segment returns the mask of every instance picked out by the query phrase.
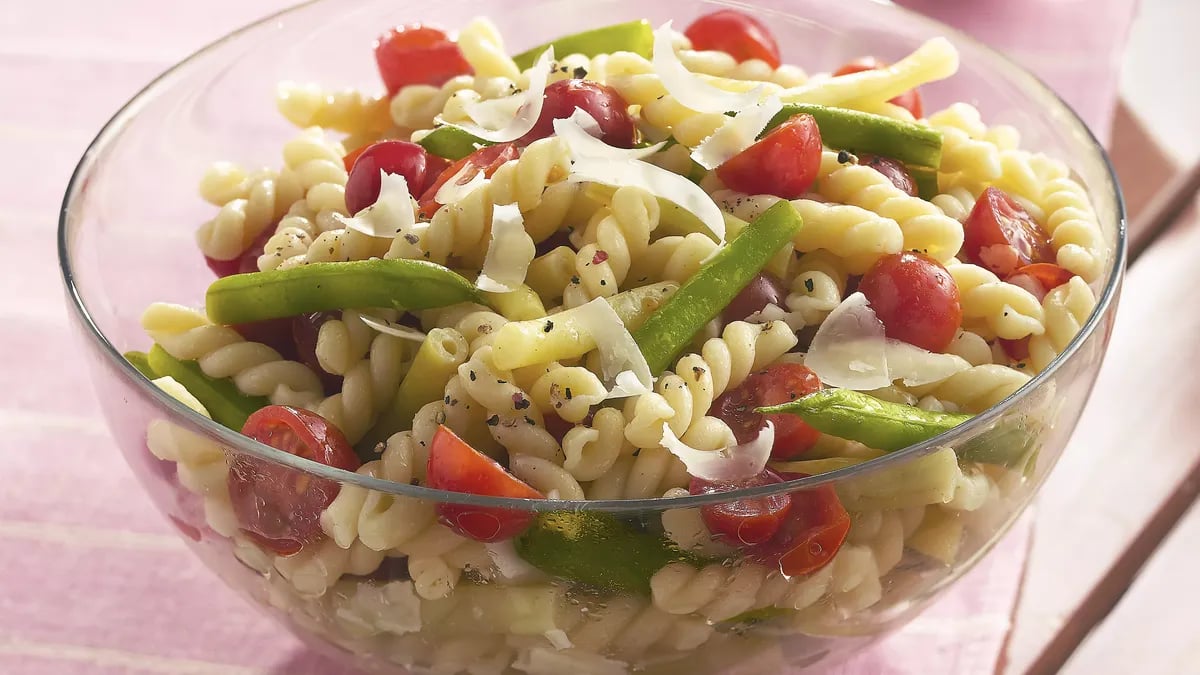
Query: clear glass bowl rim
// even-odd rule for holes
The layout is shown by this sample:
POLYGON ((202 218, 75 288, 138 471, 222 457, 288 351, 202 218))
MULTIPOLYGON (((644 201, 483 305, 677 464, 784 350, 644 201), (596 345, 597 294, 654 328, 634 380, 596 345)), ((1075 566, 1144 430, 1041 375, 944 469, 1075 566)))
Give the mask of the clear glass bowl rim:
MULTIPOLYGON (((447 503, 538 512, 563 510, 632 513, 699 506, 811 488, 871 473, 930 453, 992 423, 1052 377, 1063 364, 1072 358, 1098 325, 1116 298, 1126 262, 1126 216, 1124 200, 1115 172, 1105 149, 1076 112, 1040 79, 999 52, 960 31, 914 11, 879 0, 860 0, 885 5, 916 23, 983 52, 1025 89, 1039 91, 1061 106, 1065 124, 1086 137, 1106 169, 1113 189, 1110 196, 1118 222, 1117 241, 1107 283, 1083 328, 1051 364, 1010 396, 959 426, 923 442, 857 465, 778 484, 684 497, 617 500, 534 500, 460 493, 380 479, 329 466, 284 452, 244 436, 199 414, 165 393, 138 372, 100 330, 82 299, 74 280, 68 249, 69 234, 68 214, 72 201, 95 160, 137 114, 143 103, 152 98, 178 73, 200 57, 238 39, 242 35, 326 0, 307 0, 234 30, 197 50, 153 79, 115 113, 89 144, 69 179, 60 211, 57 236, 59 265, 70 306, 86 329, 87 339, 94 340, 104 357, 134 388, 199 432, 218 438, 226 448, 323 478, 386 493, 447 503)), ((720 0, 713 4, 741 5, 720 0)))

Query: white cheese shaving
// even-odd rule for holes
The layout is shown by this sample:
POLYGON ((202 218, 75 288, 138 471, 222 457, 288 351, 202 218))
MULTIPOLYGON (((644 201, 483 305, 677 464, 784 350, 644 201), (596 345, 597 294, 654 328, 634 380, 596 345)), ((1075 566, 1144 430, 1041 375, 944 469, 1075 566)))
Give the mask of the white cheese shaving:
POLYGON ((725 222, 720 208, 704 190, 684 177, 662 168, 638 160, 617 160, 582 157, 574 161, 568 181, 577 182, 595 182, 615 187, 630 186, 638 187, 658 197, 673 203, 690 212, 708 228, 721 245, 725 241, 725 222))
POLYGON ((933 353, 897 340, 886 338, 884 326, 860 291, 847 298, 832 311, 818 329, 805 356, 805 363, 826 385, 860 391, 868 391, 889 386, 898 379, 908 386, 918 386, 943 380, 970 367, 968 362, 955 355, 933 353))
POLYGON ((572 311, 579 330, 593 337, 600 355, 602 375, 606 385, 612 387, 605 399, 626 397, 650 392, 653 384, 653 379, 648 363, 630 333, 609 303, 604 298, 597 298, 572 311))
POLYGON ((509 539, 495 542, 489 542, 484 545, 488 555, 500 576, 509 581, 521 582, 545 579, 546 575, 542 571, 525 561, 516 551, 513 541, 509 539))
POLYGON ((746 93, 736 93, 723 90, 708 83, 687 68, 678 57, 672 45, 671 22, 668 22, 655 31, 652 58, 652 64, 667 92, 686 108, 702 113, 722 113, 741 110, 755 103, 762 97, 765 88, 760 85, 746 93))
POLYGON ((573 644, 566 633, 561 629, 551 629, 543 633, 544 637, 549 641, 554 648, 559 650, 572 648, 573 644))
POLYGON ((536 247, 532 239, 526 231, 519 207, 515 204, 494 206, 493 211, 490 242, 480 274, 476 282, 476 287, 484 291, 504 293, 513 291, 524 282, 530 264, 536 255, 536 247))
POLYGON ((692 151, 691 158, 706 169, 714 169, 751 146, 773 117, 782 110, 783 104, 777 96, 771 96, 761 102, 740 110, 735 116, 726 122, 692 151))
POLYGON ((570 118, 553 120, 554 133, 564 140, 573 157, 586 157, 616 160, 624 159, 633 160, 641 159, 657 153, 666 143, 665 141, 643 148, 618 148, 605 143, 598 137, 600 127, 593 117, 580 108, 576 108, 570 118))
POLYGON ((397 337, 418 342, 422 342, 427 338, 426 333, 419 330, 383 319, 364 314, 360 314, 360 319, 363 323, 377 331, 397 337))
POLYGON ((379 195, 373 204, 364 208, 350 218, 334 213, 332 217, 346 228, 372 237, 393 238, 412 227, 416 221, 414 206, 407 182, 402 174, 390 174, 381 170, 379 195))
POLYGON ((497 143, 513 141, 523 136, 533 129, 542 111, 545 91, 554 58, 554 49, 550 46, 539 58, 529 72, 529 86, 520 94, 491 101, 475 103, 466 107, 466 111, 474 123, 450 123, 439 115, 434 122, 459 128, 479 138, 497 143), (482 126, 483 121, 489 124, 492 128, 482 126))
POLYGON ((707 451, 694 448, 684 443, 675 436, 668 425, 664 424, 661 445, 681 460, 691 476, 712 481, 728 481, 743 480, 758 475, 763 469, 769 459, 775 436, 773 424, 769 420, 754 440, 744 444, 728 446, 718 450, 707 451))
POLYGON ((803 329, 807 324, 801 311, 789 311, 773 303, 769 303, 761 310, 746 317, 745 321, 749 323, 769 323, 776 320, 785 322, 793 332, 803 329))
POLYGON ((434 196, 434 200, 440 204, 449 204, 460 200, 487 181, 483 173, 479 168, 467 163, 440 187, 434 196), (459 184, 466 172, 475 171, 474 175, 468 180, 459 184))

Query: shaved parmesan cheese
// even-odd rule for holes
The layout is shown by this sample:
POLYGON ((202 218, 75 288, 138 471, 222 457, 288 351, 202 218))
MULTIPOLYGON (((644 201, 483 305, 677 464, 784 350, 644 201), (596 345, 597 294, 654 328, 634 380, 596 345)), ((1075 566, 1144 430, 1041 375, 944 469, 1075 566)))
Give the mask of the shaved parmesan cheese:
POLYGON ((434 200, 440 204, 449 204, 460 200, 475 189, 487 181, 482 171, 466 162, 463 167, 440 187, 434 196, 434 200), (464 174, 471 171, 475 172, 472 178, 460 184, 463 179, 464 174))
POLYGON ((785 322, 793 332, 803 329, 807 324, 801 312, 789 311, 773 303, 769 303, 761 310, 746 317, 745 321, 749 323, 769 323, 777 320, 785 322))
POLYGON ((550 46, 539 58, 529 72, 529 87, 518 95, 485 102, 479 102, 466 106, 466 111, 474 123, 453 124, 438 115, 436 122, 459 128, 479 138, 497 143, 514 141, 532 130, 542 111, 545 90, 554 58, 554 49, 550 46))
POLYGON ((617 187, 628 186, 638 187, 652 194, 675 204, 692 214, 708 228, 720 244, 725 242, 725 221, 720 209, 704 190, 684 177, 667 170, 641 161, 631 160, 615 160, 583 157, 574 161, 568 181, 577 182, 589 181, 617 187))
POLYGON ((691 154, 692 159, 706 169, 714 169, 751 146, 770 121, 782 108, 783 104, 778 97, 772 96, 759 103, 743 109, 695 148, 691 154))
POLYGON ((606 385, 612 387, 605 399, 619 398, 651 392, 653 378, 647 361, 626 327, 608 302, 602 298, 597 298, 573 310, 575 321, 579 329, 593 338, 601 357, 602 376, 606 385))
POLYGON ((483 291, 505 293, 513 291, 524 282, 529 265, 537 254, 534 242, 525 229, 521 212, 516 204, 494 206, 492 219, 491 238, 482 268, 475 286, 483 291))
POLYGON ((932 353, 907 343, 886 338, 884 326, 861 292, 855 292, 833 310, 817 330, 805 358, 805 363, 826 385, 860 391, 868 391, 889 386, 899 378, 906 386, 916 386, 941 381, 971 366, 968 362, 956 355, 932 353))
POLYGON ((544 579, 546 575, 542 571, 525 561, 516 551, 513 541, 512 539, 486 543, 485 548, 498 573, 506 580, 518 582, 544 579))
POLYGON ((425 333, 416 329, 383 319, 364 314, 360 314, 360 319, 363 323, 377 331, 397 337, 418 342, 423 342, 427 337, 425 333))
POLYGON ((685 444, 676 437, 668 425, 664 424, 661 445, 681 460, 691 476, 712 481, 730 481, 743 480, 758 475, 764 468, 770 456, 775 434, 772 422, 767 421, 765 426, 754 440, 744 444, 728 446, 719 450, 707 451, 694 448, 685 444))
POLYGON ((702 113, 722 113, 741 110, 757 102, 763 96, 764 88, 761 84, 748 92, 742 93, 729 92, 715 87, 687 69, 673 49, 671 23, 669 21, 655 31, 652 58, 652 64, 667 92, 686 108, 702 113))
POLYGON ((957 355, 931 352, 899 340, 887 339, 886 353, 889 376, 893 381, 900 380, 906 386, 915 387, 942 381, 959 372, 969 369, 971 364, 957 355))
POLYGON ((600 129, 594 118, 580 108, 576 108, 570 118, 553 120, 554 133, 565 141, 572 156, 617 160, 623 159, 636 160, 655 154, 665 145, 665 141, 643 148, 618 148, 605 143, 597 137, 600 129))
POLYGON ((398 174, 390 174, 381 170, 380 193, 375 203, 362 209, 352 217, 347 217, 334 213, 333 218, 347 229, 353 230, 372 237, 394 238, 400 233, 412 228, 416 221, 412 199, 405 176, 398 174))
POLYGON ((566 633, 561 629, 551 629, 543 633, 544 637, 549 641, 554 648, 559 650, 572 648, 573 644, 566 633))

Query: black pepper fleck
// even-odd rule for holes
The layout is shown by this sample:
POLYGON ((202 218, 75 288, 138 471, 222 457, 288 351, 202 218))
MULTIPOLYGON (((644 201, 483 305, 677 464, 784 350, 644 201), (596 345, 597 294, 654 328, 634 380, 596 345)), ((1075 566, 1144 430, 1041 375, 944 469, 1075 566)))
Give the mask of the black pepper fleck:
POLYGON ((811 278, 807 278, 804 283, 806 291, 813 292, 815 288, 814 280, 811 278))
POLYGON ((554 327, 554 325, 552 321, 548 319, 545 323, 543 327, 543 332, 548 333, 552 331, 554 327))
POLYGON ((486 424, 489 426, 497 426, 500 422, 498 415, 493 415, 486 420, 486 424))

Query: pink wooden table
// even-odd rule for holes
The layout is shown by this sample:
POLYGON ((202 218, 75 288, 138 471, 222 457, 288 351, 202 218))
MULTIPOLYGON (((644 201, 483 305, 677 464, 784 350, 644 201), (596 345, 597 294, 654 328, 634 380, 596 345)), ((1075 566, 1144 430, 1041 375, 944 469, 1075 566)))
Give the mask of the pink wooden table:
MULTIPOLYGON (((53 244, 57 208, 70 172, 86 145, 108 116, 153 76, 191 50, 237 26, 285 5, 287 1, 178 3, 117 0, 102 3, 42 0, 27 3, 7 2, 0 10, 0 143, 5 160, 0 171, 0 235, 9 243, 7 260, 0 268, 0 427, 4 439, 0 462, 0 556, 6 572, 0 579, 0 673, 273 673, 334 675, 345 671, 306 650, 299 642, 240 601, 195 560, 144 497, 109 438, 68 327, 53 244)), ((995 672, 1010 628, 1032 530, 1027 518, 957 589, 913 624, 840 670, 846 673, 982 674, 995 672)), ((1078 101, 1097 127, 1108 127, 1110 107, 1086 97, 1078 101)), ((1033 654, 1054 635, 1028 642, 1033 654)), ((1128 7, 1129 1, 1117 0, 1091 6, 1128 7)))

